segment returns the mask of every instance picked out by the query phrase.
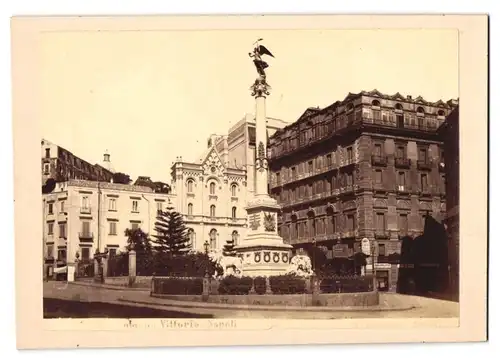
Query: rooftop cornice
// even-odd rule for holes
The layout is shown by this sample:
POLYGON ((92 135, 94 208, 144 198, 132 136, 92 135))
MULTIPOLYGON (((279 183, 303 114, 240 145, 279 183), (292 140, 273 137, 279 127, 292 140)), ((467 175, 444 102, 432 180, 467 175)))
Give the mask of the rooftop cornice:
POLYGON ((420 95, 415 98, 411 96, 404 96, 398 92, 392 95, 385 94, 375 89, 368 91, 363 91, 356 93, 349 92, 342 101, 337 101, 323 108, 315 107, 308 107, 303 113, 295 122, 291 123, 280 130, 278 130, 273 134, 272 138, 279 136, 283 133, 301 123, 311 117, 320 114, 331 113, 341 106, 363 96, 395 101, 399 101, 403 103, 418 104, 426 106, 430 106, 439 108, 452 109, 457 105, 453 103, 458 101, 458 99, 451 99, 445 102, 441 99, 435 102, 427 101, 420 95))

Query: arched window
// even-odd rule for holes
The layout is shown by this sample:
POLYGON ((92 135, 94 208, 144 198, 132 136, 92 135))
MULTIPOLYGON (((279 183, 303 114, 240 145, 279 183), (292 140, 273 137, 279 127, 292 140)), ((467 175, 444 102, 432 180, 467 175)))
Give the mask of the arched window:
POLYGON ((395 106, 395 109, 398 110, 403 110, 403 106, 399 103, 398 102, 395 106))
POLYGON ((194 181, 191 179, 190 178, 187 182, 187 191, 188 193, 192 193, 193 191, 194 181))
POLYGON ((442 110, 439 110, 438 112, 438 116, 444 116, 445 114, 446 113, 442 110))
POLYGON ((337 182, 336 177, 334 174, 331 179, 331 190, 333 190, 337 189, 337 182))
POLYGON ((328 207, 326 211, 327 215, 327 222, 326 227, 327 234, 332 234, 336 232, 336 223, 334 211, 332 207, 328 207))
POLYGON ((297 217, 296 215, 292 215, 291 220, 292 221, 291 226, 291 238, 293 239, 297 239, 298 237, 298 230, 299 232, 298 226, 297 217))
POLYGON ((191 216, 193 215, 193 205, 194 204, 190 203, 188 205, 188 215, 191 216))
POLYGON ((210 186, 209 189, 210 187, 209 191, 210 189, 210 194, 213 195, 215 194, 216 186, 216 185, 213 181, 211 184, 210 182, 210 186))
POLYGON ((210 216, 211 218, 215 218, 216 214, 216 209, 215 205, 211 205, 210 208, 210 216))
POLYGON ((231 195, 232 197, 236 197, 237 195, 237 186, 236 184, 232 184, 231 187, 231 195))
POLYGON ((382 118, 381 113, 380 106, 380 102, 377 100, 373 100, 372 103, 372 110, 371 108, 372 115, 372 119, 375 121, 381 121, 382 118))
POLYGON ((212 229, 209 234, 210 244, 210 248, 212 249, 216 249, 217 247, 217 231, 216 229, 212 229))
POLYGON ((316 235, 316 228, 315 215, 313 211, 309 211, 308 214, 308 236, 312 238, 314 238, 316 235))
POLYGON ((238 233, 235 229, 232 233, 232 239, 233 243, 235 246, 238 245, 239 234, 238 233))
POLYGON ((417 110, 417 115, 422 116, 425 114, 425 111, 423 107, 418 107, 417 110))
POLYGON ((236 213, 237 209, 236 207, 232 207, 232 219, 236 219, 236 213))
POLYGON ((191 227, 188 231, 189 243, 192 249, 195 249, 196 247, 196 234, 192 228, 191 227))

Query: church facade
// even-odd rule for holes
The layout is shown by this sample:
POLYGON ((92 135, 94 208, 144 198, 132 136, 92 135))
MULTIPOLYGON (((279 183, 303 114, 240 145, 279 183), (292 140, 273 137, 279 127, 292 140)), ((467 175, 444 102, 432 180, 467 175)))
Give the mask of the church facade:
MULTIPOLYGON (((207 150, 194 162, 185 162, 181 156, 177 158, 171 169, 172 189, 175 194, 175 202, 176 210, 182 214, 190 235, 192 248, 197 251, 204 251, 206 242, 209 249, 221 249, 228 240, 233 239, 237 245, 246 234, 247 222, 246 203, 254 195, 255 149, 255 116, 248 114, 230 128, 227 135, 213 135, 208 139, 207 150)), ((284 121, 273 118, 267 118, 267 134, 271 135, 288 124, 284 121)))
POLYGON ((246 213, 245 209, 246 195, 246 170, 232 167, 228 164, 227 139, 223 136, 212 136, 208 142, 207 150, 195 163, 184 162, 180 156, 172 166, 172 183, 176 194, 177 210, 182 214, 189 233, 192 249, 198 251, 204 251, 206 246, 210 249, 221 249, 228 240, 233 239, 236 245, 241 236, 245 234, 246 226, 246 213))

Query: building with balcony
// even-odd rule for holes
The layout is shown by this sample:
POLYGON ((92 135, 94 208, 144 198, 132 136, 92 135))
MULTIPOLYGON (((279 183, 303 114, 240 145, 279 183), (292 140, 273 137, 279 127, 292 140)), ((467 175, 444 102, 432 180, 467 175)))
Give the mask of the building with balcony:
MULTIPOLYGON (((233 239, 236 245, 246 232, 247 222, 246 203, 254 193, 255 137, 255 117, 248 114, 228 130, 228 135, 211 135, 208 140, 206 151, 194 162, 183 161, 182 157, 178 157, 172 167, 172 188, 176 195, 178 211, 182 214, 195 249, 203 252, 205 242, 209 243, 210 249, 222 249, 227 241, 233 239)), ((268 118, 268 131, 271 135, 277 130, 284 127, 287 123, 278 119, 268 118)))
POLYGON ((100 164, 92 164, 78 157, 69 151, 43 138, 41 144, 41 159, 42 185, 46 184, 48 179, 52 179, 56 182, 63 182, 71 179, 75 179, 96 181, 111 182, 113 177, 113 168, 110 159, 110 155, 107 153, 104 154, 103 162, 100 164))
MULTIPOLYGON (((381 289, 395 290, 397 282, 397 265, 384 262, 386 257, 399 253, 401 237, 415 237, 423 233, 424 217, 429 213, 438 220, 442 219, 446 210, 444 173, 440 164, 443 160, 443 141, 438 137, 437 129, 454 107, 456 102, 429 102, 420 97, 414 98, 400 94, 386 95, 374 90, 355 94, 349 93, 344 100, 336 102, 325 108, 308 108, 296 122, 276 132, 269 140, 270 192, 283 207, 279 223, 279 232, 286 242, 297 248, 310 248, 314 245, 323 246, 329 258, 350 256, 361 250, 361 241, 365 238, 371 241, 375 254, 375 261, 381 289)), ((371 270, 370 258, 366 270, 371 270)))
POLYGON ((154 227, 158 210, 165 210, 169 206, 175 205, 175 198, 169 194, 155 193, 150 187, 73 179, 57 183, 53 191, 43 195, 43 232, 45 272, 49 266, 54 267, 62 267, 74 264, 78 253, 80 263, 91 265, 96 249, 102 252, 107 248, 111 256, 120 251, 124 251, 127 244, 126 229, 140 228, 145 232, 154 234, 154 227))
POLYGON ((449 237, 448 253, 450 274, 450 292, 458 301, 459 287, 459 202, 460 174, 459 151, 459 107, 457 106, 447 117, 438 130, 444 145, 444 163, 442 163, 442 170, 444 170, 446 179, 446 206, 447 210, 446 214, 445 223, 449 237))

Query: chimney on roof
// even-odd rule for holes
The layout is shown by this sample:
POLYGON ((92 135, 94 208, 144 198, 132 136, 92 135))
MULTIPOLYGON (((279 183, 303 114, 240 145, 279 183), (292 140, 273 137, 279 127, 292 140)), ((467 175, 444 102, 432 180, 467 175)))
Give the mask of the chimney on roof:
POLYGON ((410 100, 412 100, 412 96, 411 95, 407 95, 407 99, 410 100))

